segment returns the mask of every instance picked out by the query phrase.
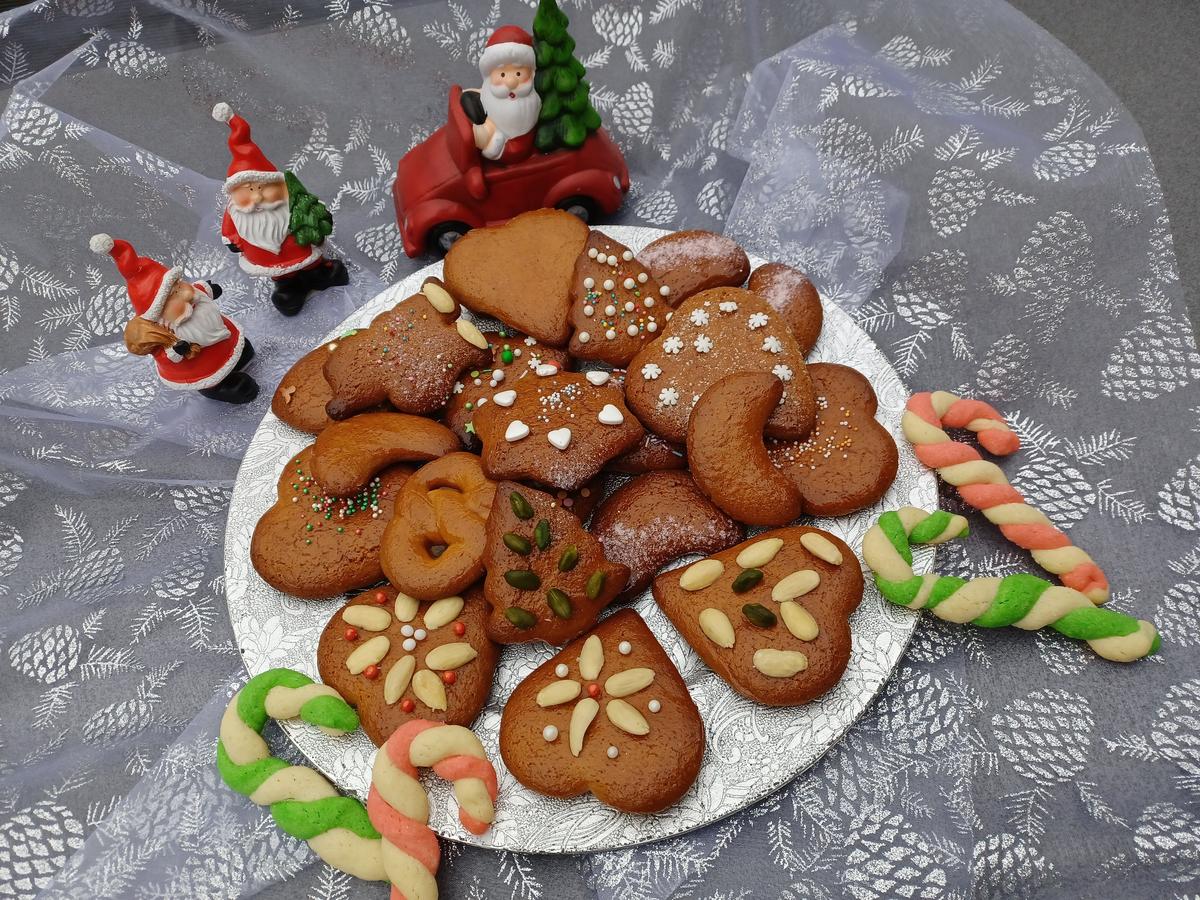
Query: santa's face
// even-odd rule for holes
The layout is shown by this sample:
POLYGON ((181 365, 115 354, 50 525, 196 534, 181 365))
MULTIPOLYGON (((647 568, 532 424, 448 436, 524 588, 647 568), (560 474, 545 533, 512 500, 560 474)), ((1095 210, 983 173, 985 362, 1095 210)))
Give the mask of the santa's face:
POLYGON ((163 320, 179 338, 202 347, 210 346, 229 337, 230 333, 214 300, 191 286, 187 285, 191 292, 191 301, 178 319, 170 319, 164 307, 163 320))
POLYGON ((252 211, 264 204, 273 204, 287 199, 287 191, 285 182, 281 180, 261 182, 253 181, 241 183, 229 192, 231 204, 243 211, 252 211))
POLYGON ((285 183, 281 180, 265 182, 248 182, 238 185, 229 192, 230 200, 228 210, 237 234, 244 240, 271 253, 278 253, 289 232, 290 220, 289 200, 285 183))
POLYGON ((525 96, 532 88, 533 69, 529 66, 508 65, 495 67, 491 72, 488 79, 493 92, 497 96, 505 96, 511 92, 517 96, 525 96), (525 85, 524 90, 517 90, 525 85))
POLYGON ((533 70, 527 66, 506 65, 494 68, 483 84, 480 95, 486 114, 498 131, 506 138, 513 138, 527 133, 536 125, 541 105, 540 96, 534 91, 533 70))
POLYGON ((195 288, 185 280, 179 278, 169 293, 164 306, 162 315, 163 321, 170 325, 187 320, 191 314, 192 306, 196 293, 195 288))

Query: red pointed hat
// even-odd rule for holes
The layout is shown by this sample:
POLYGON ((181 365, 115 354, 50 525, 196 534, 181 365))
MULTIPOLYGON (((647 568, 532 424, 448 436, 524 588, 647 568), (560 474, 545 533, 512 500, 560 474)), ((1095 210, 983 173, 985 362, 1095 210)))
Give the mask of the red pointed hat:
POLYGON ((212 109, 213 120, 228 123, 230 127, 229 146, 232 157, 224 184, 226 192, 243 183, 251 181, 267 182, 284 180, 284 175, 270 161, 252 139, 250 127, 246 120, 234 112, 228 103, 218 102, 212 109))
POLYGON ((152 258, 139 256, 129 242, 122 240, 115 240, 107 234, 96 234, 91 237, 89 244, 91 251, 99 255, 111 255, 127 285, 127 292, 137 315, 155 322, 159 320, 168 295, 175 284, 182 276, 182 267, 169 268, 152 258))
POLYGON ((480 73, 486 78, 495 67, 507 64, 535 67, 535 55, 532 36, 522 28, 514 25, 505 25, 496 29, 488 40, 479 61, 480 73))

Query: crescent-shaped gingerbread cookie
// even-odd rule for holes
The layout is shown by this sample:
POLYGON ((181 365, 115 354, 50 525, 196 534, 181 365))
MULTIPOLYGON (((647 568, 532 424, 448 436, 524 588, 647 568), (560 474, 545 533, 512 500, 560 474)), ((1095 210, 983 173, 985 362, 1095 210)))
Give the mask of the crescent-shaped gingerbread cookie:
POLYGON ((819 516, 844 515, 872 505, 882 497, 895 479, 898 463, 898 452, 894 439, 874 418, 877 407, 876 395, 867 379, 855 370, 838 364, 818 363, 809 367, 817 399, 817 417, 812 432, 804 441, 767 441, 771 462, 799 488, 803 501, 803 513, 819 516))
POLYGON ((411 466, 397 465, 384 470, 357 494, 338 497, 323 494, 311 474, 312 444, 287 461, 277 483, 277 501, 257 522, 251 541, 250 556, 253 567, 268 584, 285 593, 305 599, 323 599, 379 582, 384 577, 379 556, 379 543, 392 514, 397 495, 413 471, 411 466))
POLYGON ((487 607, 478 588, 429 602, 419 602, 387 585, 358 594, 333 615, 322 632, 317 651, 318 670, 323 682, 336 690, 357 710, 363 730, 379 746, 401 725, 416 718, 466 726, 471 724, 488 699, 499 650, 484 634, 487 607))
POLYGON ((332 424, 317 437, 312 455, 312 474, 321 488, 327 493, 340 496, 359 490, 379 471, 398 462, 424 462, 458 450, 460 446, 456 436, 446 427, 428 418, 393 412, 363 413, 332 424))
POLYGON ((852 550, 837 537, 815 528, 793 527, 763 533, 695 563, 659 574, 653 584, 654 599, 705 663, 739 693, 772 707, 804 704, 829 690, 843 675, 852 649, 849 618, 862 599, 863 573, 852 550))
POLYGON ((696 404, 689 421, 687 436, 688 459, 696 484, 718 507, 738 521, 754 525, 783 525, 798 517, 802 509, 802 497, 796 485, 773 465, 764 444, 763 429, 768 418, 779 402, 785 386, 774 375, 757 372, 737 372, 723 378, 707 389, 696 404))
POLYGON ((694 782, 703 758, 706 737, 700 714, 676 668, 639 615, 631 609, 620 610, 537 668, 516 688, 504 707, 498 744, 506 766, 518 781, 537 792, 566 799, 589 791, 607 805, 633 813, 654 813, 676 803, 694 782))

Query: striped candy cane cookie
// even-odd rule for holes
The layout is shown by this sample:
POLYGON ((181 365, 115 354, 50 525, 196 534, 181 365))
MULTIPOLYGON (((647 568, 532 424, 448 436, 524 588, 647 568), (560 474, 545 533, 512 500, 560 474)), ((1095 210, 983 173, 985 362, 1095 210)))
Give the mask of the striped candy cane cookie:
POLYGON ((362 804, 355 798, 340 796, 334 787, 316 771, 272 757, 261 733, 268 718, 281 720, 299 717, 336 736, 358 728, 358 716, 336 691, 290 669, 271 669, 252 678, 231 700, 222 718, 217 751, 218 770, 227 785, 260 805, 269 806, 272 817, 282 830, 306 841, 323 860, 342 871, 367 880, 388 881, 380 850, 380 834, 372 825, 362 804))
POLYGON ((383 866, 393 886, 392 900, 435 900, 439 894, 435 878, 440 860, 440 849, 435 834, 428 828, 428 798, 416 777, 418 767, 431 767, 437 775, 453 783, 461 823, 474 834, 483 834, 493 821, 497 784, 496 774, 476 735, 467 728, 414 719, 397 729, 376 755, 367 807, 371 822, 383 836, 382 853, 383 866))
POLYGON ((911 544, 938 544, 968 534, 966 519, 940 510, 932 513, 906 506, 900 510, 884 513, 863 539, 863 560, 872 571, 881 594, 891 603, 916 609, 928 608, 939 618, 958 623, 969 623, 988 628, 1010 626, 1030 631, 1049 627, 1070 638, 1084 640, 1100 657, 1117 662, 1130 662, 1157 652, 1161 641, 1152 623, 1096 606, 1080 592, 1027 574, 969 580, 928 574, 920 577, 913 572, 911 544))
POLYGON ((982 401, 963 399, 944 391, 913 393, 901 422, 905 436, 913 445, 918 459, 957 489, 964 502, 980 510, 1012 543, 1029 550, 1037 563, 1067 586, 1087 596, 1094 604, 1102 604, 1110 597, 1107 577, 1087 553, 1072 544, 1071 540, 1012 486, 999 466, 982 458, 973 447, 953 441, 942 427, 965 428, 975 433, 980 444, 995 455, 1008 455, 1019 448, 1019 439, 995 409, 982 401))

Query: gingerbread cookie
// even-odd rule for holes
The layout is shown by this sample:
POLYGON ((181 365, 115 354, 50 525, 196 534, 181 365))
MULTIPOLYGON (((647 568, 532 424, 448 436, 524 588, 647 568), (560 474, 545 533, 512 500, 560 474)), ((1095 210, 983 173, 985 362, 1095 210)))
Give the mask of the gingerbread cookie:
POLYGON ((775 375, 759 372, 736 372, 719 380, 705 391, 696 404, 689 421, 687 435, 687 451, 692 473, 700 489, 720 508, 739 521, 755 525, 784 525, 798 517, 802 509, 801 494, 795 484, 772 464, 763 439, 764 424, 778 405, 784 389, 783 383, 775 375))
POLYGON ((766 532, 698 562, 660 574, 653 582, 654 599, 708 666, 745 697, 773 706, 799 705, 820 696, 839 680, 847 665, 851 649, 850 616, 862 599, 863 575, 857 559, 846 543, 826 532, 805 526, 766 532))
POLYGON ((694 294, 716 287, 740 287, 750 272, 750 263, 744 250, 732 240, 722 235, 702 230, 672 232, 652 242, 637 255, 638 261, 649 269, 653 277, 663 284, 669 286, 666 298, 671 305, 675 306, 694 294))
POLYGON ((420 600, 430 600, 462 592, 482 576, 486 522, 497 486, 485 477, 476 455, 458 451, 426 464, 408 480, 396 501, 394 517, 382 537, 380 557, 384 573, 395 588, 420 600))
POLYGON ((460 449, 459 441, 448 428, 427 418, 394 412, 363 413, 332 424, 321 433, 313 446, 312 475, 324 492, 338 496, 349 494, 361 489, 376 473, 391 465, 401 462, 423 462, 460 449))
POLYGON ((699 773, 706 738, 700 715, 679 673, 636 611, 626 609, 614 613, 584 638, 579 638, 532 672, 515 690, 505 706, 500 725, 499 747, 506 766, 518 781, 531 789, 550 796, 568 798, 591 791, 602 803, 628 812, 653 813, 678 802, 699 773))
POLYGON ((819 295, 814 285, 801 271, 780 263, 767 263, 757 268, 750 276, 747 288, 767 301, 783 318, 804 354, 810 353, 818 338, 823 324, 823 311, 819 295))
POLYGON ((576 260, 588 239, 588 226, 570 213, 554 209, 539 209, 520 214, 501 225, 473 229, 454 243, 445 258, 443 276, 450 291, 470 309, 493 317, 549 345, 561 347, 566 345, 570 336, 569 317, 572 277, 576 260))
POLYGON ((570 353, 577 358, 604 362, 616 366, 626 365, 646 343, 656 338, 670 311, 666 299, 669 289, 664 290, 628 248, 594 229, 575 265, 571 311, 571 323, 574 330, 570 343, 570 353))
POLYGON ((323 368, 330 355, 337 346, 337 341, 322 345, 304 355, 285 373, 272 397, 271 410, 284 423, 297 430, 312 434, 318 434, 332 422, 324 409, 333 394, 324 376, 323 368))
POLYGON ((491 689, 498 648, 484 634, 487 607, 477 586, 461 596, 450 596, 423 603, 386 585, 357 595, 332 616, 321 635, 317 651, 318 670, 323 682, 337 690, 357 711, 363 728, 374 743, 381 745, 399 726, 416 718, 469 726, 485 703, 491 689))
POLYGON ((525 336, 506 328, 499 332, 484 334, 489 341, 492 360, 490 368, 470 370, 454 385, 452 395, 445 408, 442 418, 467 448, 477 446, 473 421, 475 411, 480 405, 485 405, 493 394, 518 381, 546 375, 552 370, 563 371, 571 368, 570 358, 566 351, 546 346, 530 336, 525 336))
POLYGON ((660 471, 642 475, 629 481, 608 497, 597 510, 589 531, 600 541, 608 558, 629 568, 630 574, 624 593, 631 594, 641 591, 661 567, 672 560, 690 553, 711 554, 740 541, 743 536, 742 528, 708 499, 686 472, 660 471))
POLYGON ((768 441, 767 447, 772 463, 795 484, 803 497, 803 513, 819 516, 834 516, 848 514, 877 502, 895 479, 898 463, 898 451, 893 437, 873 418, 877 408, 876 396, 868 380, 855 370, 838 364, 819 363, 808 366, 817 400, 816 420, 812 432, 802 441, 768 441))
POLYGON ((501 643, 516 643, 540 639, 552 644, 561 644, 590 627, 625 585, 630 570, 605 558, 600 541, 585 531, 579 519, 556 502, 553 496, 510 481, 499 484, 487 524, 485 596, 492 609, 488 624, 488 636, 501 643))
POLYGON ((444 405, 462 371, 488 366, 491 356, 486 339, 470 321, 461 317, 459 305, 436 279, 428 279, 419 293, 407 298, 388 311, 376 316, 368 327, 340 339, 338 350, 325 361, 324 374, 332 392, 325 409, 331 419, 343 419, 388 400, 399 411, 414 414, 429 414, 444 405))
POLYGON ((778 437, 804 438, 811 428, 815 414, 815 402, 803 354, 779 315, 758 295, 738 288, 718 288, 700 293, 683 302, 675 311, 660 340, 646 346, 630 364, 625 384, 626 402, 645 426, 669 441, 679 444, 685 442, 688 419, 695 403, 708 387, 730 372, 753 371, 772 373, 784 383, 784 398, 768 418, 767 433, 778 437))
POLYGON ((621 390, 608 384, 609 372, 562 373, 518 382, 493 393, 488 403, 476 410, 474 424, 482 445, 483 468, 491 478, 526 479, 569 491, 578 488, 597 475, 607 462, 634 446, 641 438, 645 430, 625 408, 621 390))
POLYGON ((639 443, 631 450, 614 459, 606 468, 610 471, 626 474, 640 474, 645 472, 683 469, 688 466, 684 449, 665 440, 652 432, 647 432, 639 443))
POLYGON ((379 582, 383 577, 378 546, 394 510, 395 498, 414 469, 403 465, 392 466, 375 476, 362 490, 353 495, 340 497, 324 495, 310 474, 313 449, 310 445, 286 463, 277 485, 278 501, 261 517, 254 530, 250 550, 251 563, 264 580, 279 591, 306 599, 326 598, 379 582))

